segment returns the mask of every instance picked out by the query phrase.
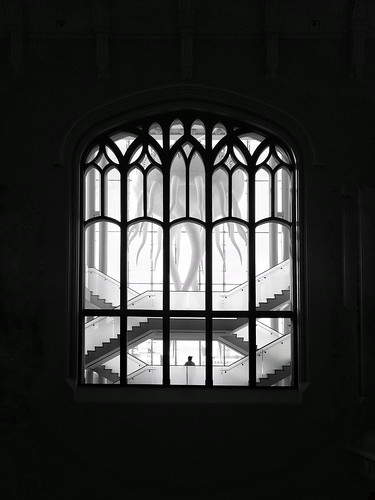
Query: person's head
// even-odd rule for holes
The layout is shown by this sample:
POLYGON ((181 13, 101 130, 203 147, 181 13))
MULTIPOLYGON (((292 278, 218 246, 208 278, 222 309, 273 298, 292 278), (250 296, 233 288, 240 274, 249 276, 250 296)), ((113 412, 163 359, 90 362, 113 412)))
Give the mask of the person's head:
POLYGON ((193 356, 188 356, 188 361, 192 361, 193 356))

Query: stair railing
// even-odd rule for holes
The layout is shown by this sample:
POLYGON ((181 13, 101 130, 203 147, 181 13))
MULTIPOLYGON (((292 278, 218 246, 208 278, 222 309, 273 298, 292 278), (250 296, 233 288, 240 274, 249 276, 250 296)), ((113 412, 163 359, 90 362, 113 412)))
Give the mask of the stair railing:
POLYGON ((114 306, 118 306, 120 303, 120 285, 119 281, 118 281, 95 268, 91 267, 86 267, 85 271, 86 275, 86 281, 85 279, 86 286, 94 295, 98 295, 100 298, 112 303, 114 306))
POLYGON ((263 272, 256 276, 256 305, 258 306, 260 302, 266 302, 268 298, 274 297, 276 293, 279 293, 283 290, 290 288, 291 281, 290 274, 290 259, 286 259, 286 260, 263 272))
POLYGON ((266 375, 271 373, 277 369, 280 369, 284 365, 291 362, 291 334, 287 333, 282 336, 256 350, 256 364, 257 380, 266 375))

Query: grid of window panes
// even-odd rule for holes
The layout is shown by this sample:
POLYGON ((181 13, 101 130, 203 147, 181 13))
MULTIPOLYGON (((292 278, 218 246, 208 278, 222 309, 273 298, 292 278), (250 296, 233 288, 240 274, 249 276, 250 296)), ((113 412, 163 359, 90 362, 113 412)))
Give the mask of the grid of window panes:
POLYGON ((92 142, 82 157, 82 239, 84 246, 82 261, 82 314, 85 324, 82 334, 82 382, 86 384, 235 386, 266 387, 289 387, 296 383, 294 366, 295 338, 295 234, 295 166, 293 152, 282 141, 251 127, 211 116, 197 117, 185 112, 178 117, 163 117, 122 127, 92 142))

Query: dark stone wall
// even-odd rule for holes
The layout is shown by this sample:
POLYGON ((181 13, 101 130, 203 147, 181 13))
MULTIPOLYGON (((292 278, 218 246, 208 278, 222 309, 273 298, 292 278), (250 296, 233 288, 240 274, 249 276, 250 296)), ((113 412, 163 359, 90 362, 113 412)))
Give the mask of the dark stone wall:
MULTIPOLYGON (((250 3, 240 1, 233 19, 227 2, 197 2, 192 77, 187 83, 181 80, 178 13, 170 1, 164 11, 162 2, 132 3, 127 18, 124 3, 115 2, 111 23, 134 37, 109 37, 109 77, 97 78, 94 31, 84 23, 84 12, 70 20, 70 32, 61 37, 62 26, 54 24, 61 16, 69 21, 69 2, 61 3, 60 11, 41 5, 42 17, 28 3, 24 36, 23 76, 13 75, 9 31, 0 37, 1 115, 1 163, 0 200, 2 282, 0 347, 2 400, 1 422, 4 498, 25 499, 173 498, 180 499, 220 498, 365 499, 375 486, 356 474, 346 447, 355 443, 373 428, 375 385, 373 370, 375 347, 373 339, 374 269, 374 139, 375 135, 374 38, 366 38, 366 55, 361 77, 352 77, 350 30, 340 36, 294 37, 280 36, 277 77, 267 78, 262 22, 253 21, 264 15, 263 7, 256 1, 251 24, 242 21, 250 3), (74 165, 61 163, 62 144, 75 123, 89 112, 138 92, 182 84, 232 92, 272 107, 296 120, 310 139, 314 153, 312 161, 303 166, 301 200, 304 208, 305 318, 302 334, 306 336, 309 387, 299 405, 136 405, 74 402, 72 389, 67 384, 68 342, 69 186, 74 165), (39 33, 52 29, 52 36, 32 36, 32 26, 39 33), (245 37, 248 25, 254 35, 245 37), (360 351, 362 346, 366 354, 361 362, 360 351), (83 36, 72 36, 82 28, 83 36), (221 36, 227 29, 232 36, 221 36)), ((297 13, 307 20, 315 15, 299 6, 297 13)), ((283 15, 286 28, 293 12, 283 15)))

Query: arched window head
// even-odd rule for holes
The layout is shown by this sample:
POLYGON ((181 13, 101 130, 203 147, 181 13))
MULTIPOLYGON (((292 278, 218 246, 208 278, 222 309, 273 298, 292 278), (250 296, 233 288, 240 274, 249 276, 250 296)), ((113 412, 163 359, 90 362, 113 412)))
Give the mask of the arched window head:
POLYGON ((79 337, 79 384, 172 386, 241 387, 256 391, 263 387, 295 387, 297 383, 296 357, 297 349, 297 297, 296 256, 298 245, 296 238, 296 167, 294 153, 282 139, 257 127, 222 116, 184 111, 172 115, 166 114, 126 123, 92 140, 81 156, 81 283, 80 310, 82 327, 79 337))

